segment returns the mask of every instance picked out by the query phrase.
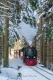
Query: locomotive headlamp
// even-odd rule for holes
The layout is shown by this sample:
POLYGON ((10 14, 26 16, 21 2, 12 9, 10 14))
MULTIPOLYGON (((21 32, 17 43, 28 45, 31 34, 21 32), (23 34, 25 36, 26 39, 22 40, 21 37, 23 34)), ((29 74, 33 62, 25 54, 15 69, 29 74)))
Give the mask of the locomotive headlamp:
POLYGON ((35 55, 34 58, 36 58, 35 55))
POLYGON ((28 55, 27 58, 29 58, 28 55))

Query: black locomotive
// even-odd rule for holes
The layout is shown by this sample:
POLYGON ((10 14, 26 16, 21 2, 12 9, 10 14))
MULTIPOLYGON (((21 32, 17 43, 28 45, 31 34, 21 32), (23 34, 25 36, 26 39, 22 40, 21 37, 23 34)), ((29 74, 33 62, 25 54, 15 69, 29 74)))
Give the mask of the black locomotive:
POLYGON ((28 47, 23 47, 21 50, 20 56, 22 60, 23 59, 24 64, 30 66, 38 65, 37 64, 37 51, 35 47, 31 46, 26 46, 28 47))

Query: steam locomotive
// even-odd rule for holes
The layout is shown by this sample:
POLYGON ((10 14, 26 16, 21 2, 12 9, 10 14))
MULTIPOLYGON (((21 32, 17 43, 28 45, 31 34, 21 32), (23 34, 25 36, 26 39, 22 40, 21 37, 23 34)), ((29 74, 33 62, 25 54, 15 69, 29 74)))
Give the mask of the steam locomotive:
POLYGON ((37 49, 36 51, 35 47, 31 46, 26 46, 28 47, 24 47, 21 49, 20 56, 22 60, 23 58, 23 63, 28 66, 32 66, 37 65, 37 49))

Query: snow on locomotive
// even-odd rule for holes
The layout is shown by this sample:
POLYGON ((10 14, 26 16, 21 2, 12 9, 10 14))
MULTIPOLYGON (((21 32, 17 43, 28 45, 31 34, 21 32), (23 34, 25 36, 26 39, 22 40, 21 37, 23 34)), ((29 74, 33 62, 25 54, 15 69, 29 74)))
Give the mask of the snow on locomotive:
POLYGON ((23 59, 24 64, 28 66, 32 66, 37 65, 37 49, 36 51, 35 47, 31 46, 26 46, 28 47, 23 47, 21 50, 20 55, 21 59, 23 59))

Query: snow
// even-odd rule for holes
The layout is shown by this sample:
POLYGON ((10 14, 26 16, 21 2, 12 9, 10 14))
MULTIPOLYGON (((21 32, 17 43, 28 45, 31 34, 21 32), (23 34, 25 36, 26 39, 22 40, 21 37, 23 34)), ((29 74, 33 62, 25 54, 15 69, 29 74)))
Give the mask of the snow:
POLYGON ((38 0, 39 4, 39 7, 41 7, 41 0, 38 0))
POLYGON ((42 75, 46 76, 47 74, 47 78, 48 78, 52 80, 52 75, 49 74, 41 70, 36 67, 34 67, 32 68, 40 72, 41 72, 42 75))
POLYGON ((11 10, 15 9, 9 6, 7 6, 4 4, 0 2, 0 4, 2 4, 2 6, 0 6, 1 9, 5 9, 9 10, 10 8, 11 10))
POLYGON ((44 24, 43 27, 46 27, 46 24, 44 24))
POLYGON ((15 6, 15 4, 10 2, 11 1, 7 1, 8 3, 15 6))
POLYGON ((8 9, 10 8, 7 8, 0 6, 0 8, 5 9, 9 10, 8 9))
POLYGON ((1 76, 0 75, 0 80, 8 80, 8 78, 1 76))
POLYGON ((48 11, 48 12, 52 12, 53 14, 53 5, 48 11))
POLYGON ((42 33, 39 35, 38 35, 36 39, 38 40, 42 35, 42 33))
POLYGON ((38 14, 36 9, 34 12, 34 16, 36 19, 36 23, 38 19, 38 14))
MULTIPOLYGON (((1 70, 2 73, 0 73, 0 80, 47 80, 49 79, 46 79, 46 78, 42 76, 38 73, 37 72, 32 70, 29 66, 24 65, 22 60, 19 58, 14 58, 14 56, 10 56, 13 58, 9 59, 9 68, 6 68, 2 67, 1 70), (21 79, 18 79, 18 73, 21 73, 21 79), (18 66, 20 66, 20 69, 18 69, 18 66)), ((50 78, 50 80, 52 80, 53 78, 53 76, 46 74, 45 72, 38 69, 36 69, 36 66, 38 66, 40 68, 52 74, 53 74, 53 72, 43 67, 40 66, 44 66, 40 64, 36 64, 38 65, 34 66, 31 67, 33 68, 40 72, 41 73, 49 78, 50 78)))
POLYGON ((0 16, 0 17, 4 17, 11 18, 13 16, 1 15, 0 16))
POLYGON ((39 19, 46 13, 44 12, 42 12, 38 18, 39 19))
POLYGON ((7 77, 11 79, 16 79, 18 74, 18 70, 10 68, 2 68, 2 74, 7 77))

